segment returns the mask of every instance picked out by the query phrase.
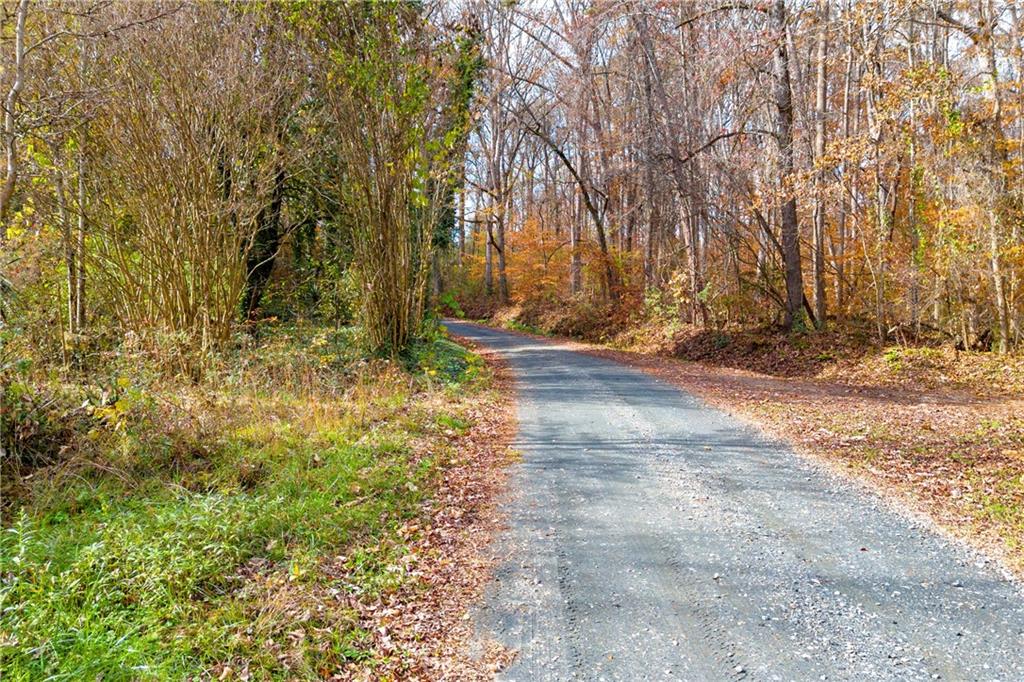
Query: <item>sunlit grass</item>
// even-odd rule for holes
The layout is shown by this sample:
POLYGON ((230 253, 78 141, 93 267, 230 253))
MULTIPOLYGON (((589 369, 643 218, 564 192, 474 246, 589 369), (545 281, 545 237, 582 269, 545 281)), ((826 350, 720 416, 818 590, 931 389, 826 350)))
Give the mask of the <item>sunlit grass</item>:
MULTIPOLYGON (((215 442, 182 448, 174 432, 154 433, 163 423, 150 411, 144 420, 102 434, 92 456, 103 457, 101 469, 79 462, 63 477, 59 467, 33 474, 61 484, 33 483, 19 510, 8 510, 0 546, 2 616, 0 620, 0 661, 6 680, 179 679, 232 667, 247 670, 253 679, 318 679, 344 662, 373 656, 352 610, 339 595, 361 598, 398 587, 405 580, 403 524, 418 515, 436 477, 438 460, 416 451, 416 442, 444 430, 462 432, 469 426, 454 395, 469 396, 482 375, 480 361, 445 340, 421 346, 402 367, 383 362, 329 367, 303 361, 288 366, 287 354, 303 355, 309 348, 298 334, 268 342, 273 350, 261 373, 256 359, 226 380, 197 386, 211 395, 175 398, 206 406, 215 442), (272 374, 278 373, 282 391, 267 390, 272 374)), ((318 345, 312 352, 339 356, 346 351, 318 345)), ((155 385, 146 389, 158 405, 164 396, 155 385)))

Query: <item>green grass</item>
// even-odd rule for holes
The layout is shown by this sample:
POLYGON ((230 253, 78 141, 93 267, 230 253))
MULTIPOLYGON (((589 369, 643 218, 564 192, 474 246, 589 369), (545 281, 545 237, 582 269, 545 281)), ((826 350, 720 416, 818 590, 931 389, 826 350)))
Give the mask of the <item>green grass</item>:
MULTIPOLYGON (((331 595, 347 593, 362 599, 400 586, 408 579, 400 563, 405 541, 399 527, 420 513, 440 465, 437 459, 413 456, 412 440, 448 428, 462 433, 470 423, 426 398, 466 391, 480 373, 480 361, 444 341, 427 345, 410 374, 383 373, 365 378, 322 418, 310 423, 300 418, 306 398, 286 392, 244 417, 225 423, 225 435, 197 467, 181 467, 155 475, 126 479, 91 470, 63 483, 61 494, 38 495, 6 518, 0 543, 0 665, 6 680, 160 680, 214 674, 225 665, 248 669, 253 679, 317 679, 347 660, 371 660, 374 654, 351 609, 331 595)), ((132 457, 145 458, 148 452, 134 449, 132 457)))
POLYGON ((980 502, 979 517, 983 520, 998 523, 1007 531, 1004 535, 1010 541, 1019 542, 1018 538, 1024 536, 1024 504, 1020 504, 1024 497, 1024 475, 1019 474, 1019 468, 1007 468, 993 472, 988 481, 979 481, 977 474, 969 479, 982 483, 976 487, 981 491, 976 495, 980 502))
POLYGON ((551 336, 551 334, 537 326, 521 322, 518 320, 513 319, 508 321, 505 325, 508 330, 523 332, 540 336, 551 336))

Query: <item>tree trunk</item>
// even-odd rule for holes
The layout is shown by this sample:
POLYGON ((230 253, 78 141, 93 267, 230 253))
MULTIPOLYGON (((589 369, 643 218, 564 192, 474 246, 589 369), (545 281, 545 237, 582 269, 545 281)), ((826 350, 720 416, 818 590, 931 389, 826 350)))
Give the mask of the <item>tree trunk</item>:
POLYGON ((464 166, 463 171, 462 182, 459 193, 458 221, 459 225, 459 266, 463 265, 466 253, 466 230, 465 207, 465 197, 466 191, 464 166))
MULTIPOLYGON (((920 254, 921 244, 917 210, 917 201, 920 183, 917 165, 917 109, 915 100, 911 99, 909 103, 910 113, 909 118, 910 126, 909 135, 909 161, 910 171, 909 196, 907 208, 907 221, 909 225, 910 249, 910 273, 909 292, 910 322, 916 336, 921 332, 920 308, 920 282, 921 278, 920 265, 920 254)), ((908 29, 908 63, 911 69, 916 69, 917 65, 916 51, 917 47, 916 23, 911 19, 908 29)))
POLYGON ((440 297, 443 287, 441 254, 439 249, 435 249, 431 258, 431 295, 432 301, 436 304, 440 297))
MULTIPOLYGON (((846 300, 846 266, 845 262, 847 238, 847 225, 850 203, 846 188, 848 180, 849 164, 844 160, 841 165, 841 176, 842 188, 839 215, 837 227, 837 239, 833 252, 836 277, 835 289, 836 293, 835 308, 837 317, 843 312, 846 300)), ((854 64, 852 34, 852 29, 847 36, 847 50, 843 97, 843 139, 848 140, 850 136, 850 129, 851 91, 852 85, 854 64)))
MULTIPOLYGON (((87 226, 86 157, 86 150, 89 144, 89 122, 85 119, 81 124, 77 148, 77 192, 78 214, 75 252, 77 265, 75 283, 75 309, 74 313, 76 327, 80 331, 86 327, 85 288, 85 238, 87 226)), ((84 93, 86 88, 88 61, 88 43, 85 38, 80 38, 79 44, 78 83, 80 91, 84 93)))
POLYGON ((784 193, 791 195, 783 203, 781 209, 781 230, 786 288, 786 303, 784 326, 790 330, 801 316, 804 297, 796 201, 792 194, 791 182, 794 168, 792 127, 793 121, 792 94, 785 36, 787 20, 785 0, 775 0, 771 12, 772 21, 778 43, 774 54, 773 65, 774 94, 776 113, 776 132, 779 150, 779 169, 784 193))
POLYGON ((61 227, 62 245, 66 270, 66 289, 67 333, 72 336, 77 333, 77 306, 76 297, 77 265, 75 253, 75 244, 70 217, 67 207, 66 186, 63 169, 56 173, 54 180, 54 186, 58 207, 58 215, 61 227))
POLYGON ((992 194, 993 206, 991 211, 994 219, 990 221, 990 255, 998 330, 997 351, 1001 354, 1008 354, 1010 339, 1010 311, 1005 291, 1006 284, 1001 261, 1004 224, 1013 221, 1008 208, 1008 180, 1005 170, 1008 160, 1005 136, 1002 126, 1002 102, 995 48, 995 27, 997 16, 992 0, 985 2, 986 13, 981 19, 985 29, 980 34, 984 47, 985 63, 990 81, 992 108, 992 124, 993 130, 991 156, 992 174, 995 180, 995 190, 992 194))
POLYGON ((253 242, 246 256, 246 279, 243 299, 245 308, 243 312, 246 320, 253 320, 261 302, 272 273, 277 254, 281 244, 281 231, 280 227, 284 194, 285 170, 281 167, 276 173, 270 201, 257 215, 253 242))
POLYGON ((76 329, 80 330, 85 328, 86 324, 85 299, 85 237, 87 226, 86 170, 85 149, 87 138, 87 128, 83 126, 78 148, 78 168, 77 179, 78 213, 75 255, 77 264, 75 282, 75 309, 74 313, 76 329))
POLYGON ((6 151, 6 176, 0 191, 0 246, 5 245, 7 238, 7 218, 19 171, 17 150, 16 110, 20 93, 24 83, 25 25, 28 9, 28 0, 22 0, 17 6, 15 24, 15 38, 13 80, 5 102, 3 134, 6 151))
POLYGON ((819 327, 825 327, 826 313, 825 260, 824 256, 826 220, 825 213, 825 178, 824 160, 826 140, 827 72, 826 60, 829 11, 829 0, 819 0, 819 9, 816 53, 815 118, 814 154, 818 167, 815 177, 815 190, 813 252, 814 308, 819 327))
POLYGON ((658 240, 660 227, 658 206, 656 202, 655 190, 654 119, 654 106, 650 70, 643 67, 644 96, 646 107, 646 127, 644 135, 644 153, 645 157, 644 172, 645 184, 644 191, 646 204, 645 211, 647 222, 647 239, 644 265, 645 283, 647 287, 657 286, 658 282, 657 264, 658 240))
POLYGON ((485 253, 485 292, 488 298, 492 297, 494 292, 493 277, 493 238, 492 220, 488 216, 486 226, 485 253))
POLYGON ((497 235, 495 243, 495 249, 497 253, 498 287, 498 297, 499 301, 503 306, 509 303, 509 289, 506 270, 505 231, 504 213, 497 219, 497 235))
POLYGON ((888 193, 884 178, 884 159, 882 151, 883 130, 878 108, 883 95, 880 89, 882 82, 881 52, 882 28, 876 25, 873 36, 868 25, 864 25, 864 39, 871 47, 866 51, 870 56, 869 66, 873 80, 867 91, 866 111, 872 158, 872 177, 874 200, 874 214, 876 231, 873 250, 864 240, 864 255, 873 279, 875 298, 875 309, 874 313, 876 329, 879 340, 883 342, 887 339, 888 332, 886 302, 886 238, 891 226, 891 217, 888 210, 888 193))
MULTIPOLYGON (((602 208, 598 208, 590 192, 590 188, 595 187, 592 174, 588 155, 581 152, 579 171, 581 182, 581 190, 585 205, 592 219, 597 237, 601 261, 601 271, 603 275, 603 294, 606 299, 614 300, 616 296, 616 283, 612 260, 610 255, 605 227, 605 218, 607 214, 607 194, 602 208)), ((585 135, 581 130, 580 135, 583 139, 585 135)))
MULTIPOLYGON (((1018 9, 1018 3, 1010 3, 1012 33, 1017 56, 1016 65, 1018 79, 1024 79, 1024 19, 1018 9)), ((1021 220, 1012 221, 1010 240, 1012 247, 1024 249, 1024 235, 1021 220)), ((1007 297, 1011 304, 1018 299, 1019 280, 1018 276, 1019 268, 1014 268, 1008 277, 1007 297)), ((1015 205, 1018 211, 1024 206, 1024 174, 1018 174, 1017 186, 1013 191, 1015 205)), ((1024 122, 1018 122, 1017 157, 1018 168, 1024 164, 1024 122)), ((1010 321, 1011 329, 1019 344, 1022 332, 1019 315, 1014 315, 1010 321)), ((1024 87, 1017 87, 1017 112, 1024 112, 1024 87)))
MULTIPOLYGON (((574 295, 580 293, 582 289, 582 264, 580 246, 581 248, 581 222, 583 211, 579 206, 573 215, 570 230, 571 259, 570 266, 570 292, 574 295)), ((582 204, 582 195, 579 201, 582 204)), ((579 191, 582 193, 582 187, 579 191)))

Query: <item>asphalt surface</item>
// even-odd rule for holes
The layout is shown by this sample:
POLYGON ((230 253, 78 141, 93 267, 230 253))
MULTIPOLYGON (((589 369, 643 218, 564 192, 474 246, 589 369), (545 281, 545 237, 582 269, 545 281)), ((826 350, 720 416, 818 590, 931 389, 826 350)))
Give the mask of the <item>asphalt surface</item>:
POLYGON ((503 680, 1024 680, 1024 593, 991 565, 855 485, 843 481, 683 391, 628 367, 521 336, 461 322, 448 322, 451 332, 494 348, 507 358, 518 382, 519 449, 523 460, 516 466, 507 503, 508 528, 497 542, 499 568, 475 619, 479 634, 519 651, 503 680))

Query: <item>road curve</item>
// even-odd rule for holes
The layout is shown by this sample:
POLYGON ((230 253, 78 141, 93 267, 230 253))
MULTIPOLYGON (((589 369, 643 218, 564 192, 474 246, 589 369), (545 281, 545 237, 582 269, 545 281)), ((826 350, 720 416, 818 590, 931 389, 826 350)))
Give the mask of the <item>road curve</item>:
POLYGON ((508 528, 498 542, 499 567, 475 620, 479 633, 520 651, 504 680, 1024 680, 1024 594, 987 563, 882 503, 874 496, 829 474, 691 395, 630 368, 533 339, 462 322, 446 322, 450 332, 496 349, 507 359, 517 380, 520 453, 507 503, 508 528))

